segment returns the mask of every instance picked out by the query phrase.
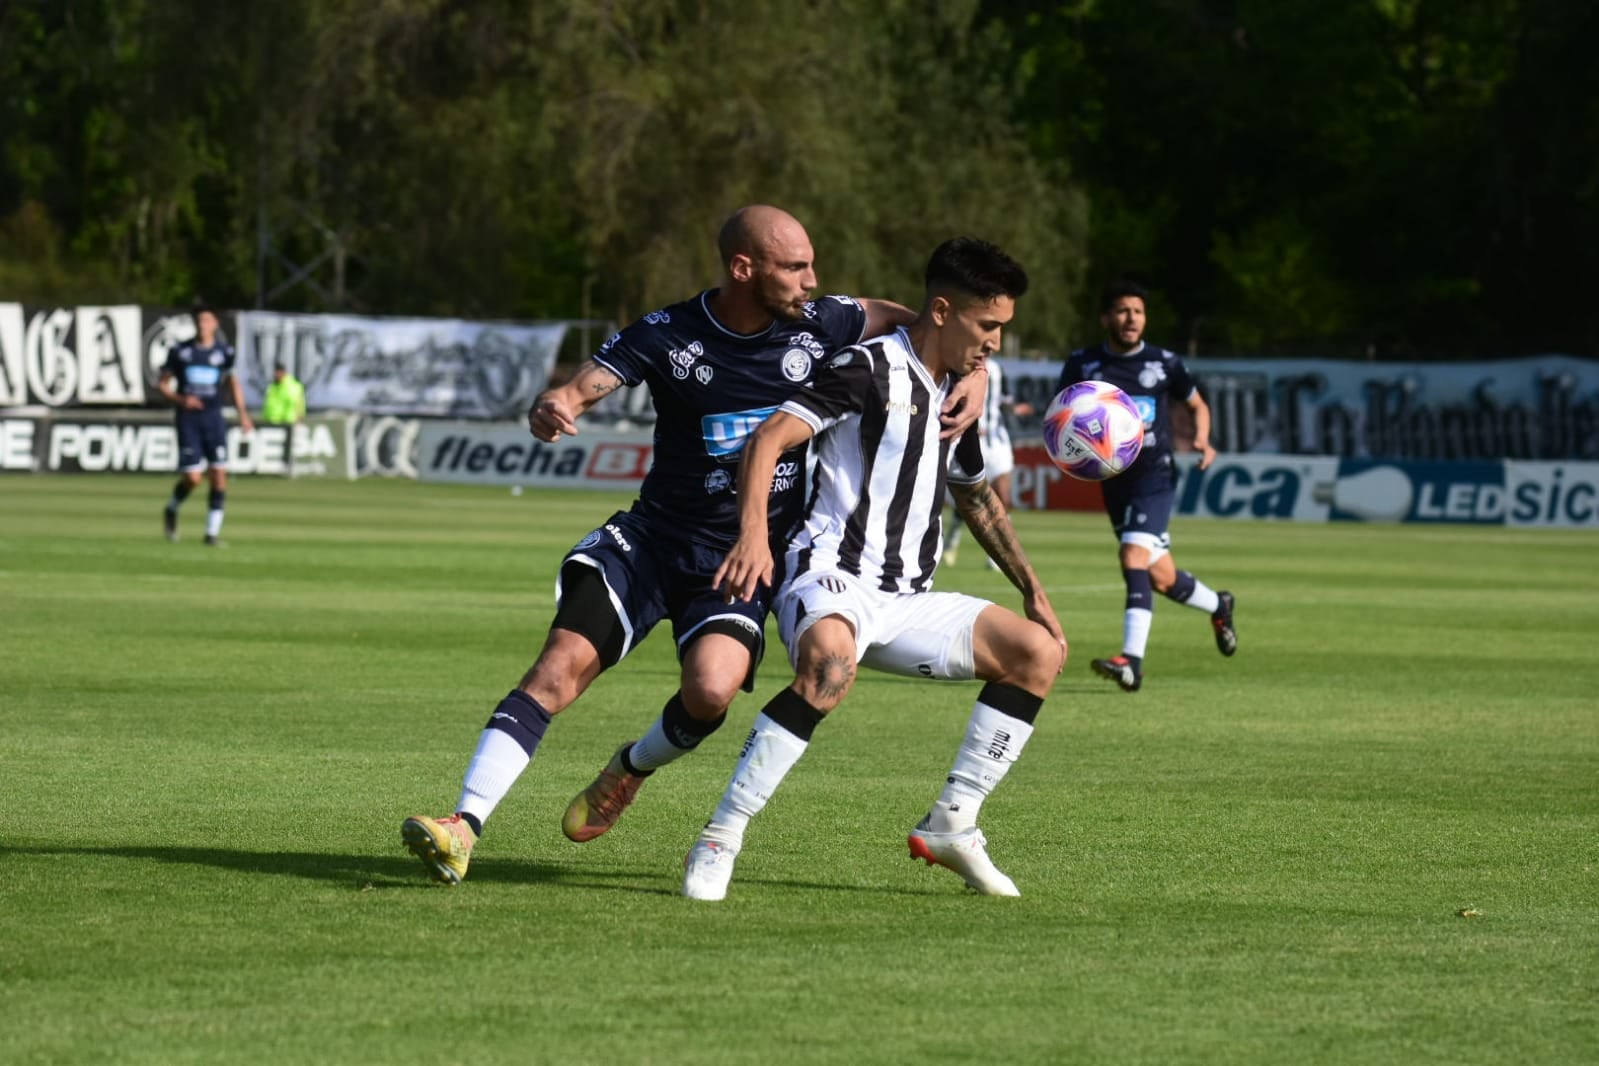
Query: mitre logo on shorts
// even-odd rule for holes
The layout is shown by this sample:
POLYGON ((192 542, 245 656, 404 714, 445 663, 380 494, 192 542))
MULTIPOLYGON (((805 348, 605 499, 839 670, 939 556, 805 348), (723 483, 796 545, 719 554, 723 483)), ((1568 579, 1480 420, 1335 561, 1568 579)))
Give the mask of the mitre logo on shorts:
POLYGON ((1138 381, 1143 388, 1154 388, 1161 382, 1165 380, 1166 376, 1163 364, 1158 361, 1144 363, 1143 369, 1139 372, 1138 381))
POLYGON ((717 494, 727 490, 731 484, 731 477, 726 470, 718 468, 710 472, 705 479, 705 490, 707 494, 717 494))
POLYGON ((812 359, 810 353, 800 348, 791 348, 784 354, 781 364, 782 372, 787 379, 796 383, 802 383, 811 375, 812 359))
POLYGON ((697 358, 703 355, 703 345, 696 340, 683 349, 674 349, 669 351, 668 358, 672 366, 672 371, 675 377, 680 380, 686 379, 697 358))

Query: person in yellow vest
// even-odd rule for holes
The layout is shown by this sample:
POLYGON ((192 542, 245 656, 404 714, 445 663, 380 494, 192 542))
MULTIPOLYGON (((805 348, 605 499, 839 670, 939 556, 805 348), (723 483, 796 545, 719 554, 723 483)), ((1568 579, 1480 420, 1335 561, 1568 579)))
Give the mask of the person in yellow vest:
POLYGON ((266 389, 263 408, 263 421, 270 424, 296 424, 303 421, 306 414, 304 386, 289 373, 283 364, 275 366, 273 383, 266 389))

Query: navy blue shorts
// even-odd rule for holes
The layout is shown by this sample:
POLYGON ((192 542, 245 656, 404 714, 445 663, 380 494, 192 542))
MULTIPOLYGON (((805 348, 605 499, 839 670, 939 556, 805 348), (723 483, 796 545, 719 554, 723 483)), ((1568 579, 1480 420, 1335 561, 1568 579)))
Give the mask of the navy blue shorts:
POLYGON ((764 623, 770 608, 771 589, 761 588, 752 600, 729 603, 710 583, 727 552, 723 547, 696 538, 680 529, 664 527, 632 512, 616 512, 605 524, 586 535, 566 556, 561 568, 575 562, 592 566, 599 571, 624 633, 620 657, 625 657, 661 619, 671 619, 679 660, 688 645, 705 629, 735 628, 748 638, 752 651, 752 666, 743 686, 747 692, 753 688, 755 668, 764 654, 764 623))
POLYGON ((1168 529, 1175 502, 1176 485, 1171 468, 1162 467, 1132 479, 1126 475, 1109 479, 1102 483, 1104 507, 1118 540, 1123 543, 1141 544, 1157 555, 1169 550, 1170 542, 1168 529))
POLYGON ((227 463, 227 423, 219 411, 180 412, 175 420, 179 447, 179 469, 186 472, 198 470, 206 466, 225 467, 227 463))

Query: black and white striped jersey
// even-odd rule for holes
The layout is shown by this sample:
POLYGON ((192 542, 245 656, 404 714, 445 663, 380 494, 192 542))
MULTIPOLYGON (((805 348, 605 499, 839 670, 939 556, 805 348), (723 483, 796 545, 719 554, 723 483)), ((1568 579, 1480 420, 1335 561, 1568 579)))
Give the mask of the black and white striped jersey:
POLYGON ((818 371, 811 388, 791 397, 779 409, 805 421, 816 430, 816 482, 802 529, 791 539, 785 572, 791 577, 813 570, 838 569, 888 592, 919 592, 929 589, 942 547, 941 517, 947 481, 972 484, 984 478, 979 436, 973 426, 954 444, 940 440, 940 409, 957 379, 951 375, 938 385, 916 354, 904 329, 843 349, 818 371))

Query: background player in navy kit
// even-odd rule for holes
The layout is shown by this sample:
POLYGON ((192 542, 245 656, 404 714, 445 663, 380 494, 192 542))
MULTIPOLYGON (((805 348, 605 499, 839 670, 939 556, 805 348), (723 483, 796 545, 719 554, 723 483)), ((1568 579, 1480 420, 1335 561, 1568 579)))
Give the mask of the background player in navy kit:
POLYGON ((168 540, 178 540, 178 508, 199 483, 202 469, 208 472, 210 483, 205 543, 213 547, 219 545, 227 484, 227 427, 222 408, 224 385, 238 414, 241 427, 248 434, 253 428, 238 381, 233 372, 235 353, 231 345, 218 341, 218 318, 210 308, 198 304, 192 312, 197 336, 173 346, 160 374, 158 388, 161 394, 177 407, 176 426, 180 452, 180 476, 163 511, 163 529, 168 540))
POLYGON ((1004 507, 984 480, 981 448, 975 428, 950 449, 932 416, 954 376, 968 373, 994 351, 1028 281, 1020 265, 989 243, 958 237, 940 246, 928 261, 923 311, 909 327, 844 350, 819 374, 813 388, 796 393, 753 437, 740 466, 741 536, 716 576, 736 600, 758 595, 778 574, 759 498, 785 452, 818 434, 818 481, 805 525, 787 546, 787 576, 774 607, 796 676, 757 716, 725 794, 685 861, 684 895, 703 900, 724 899, 747 826, 806 750, 814 728, 850 691, 859 664, 902 676, 984 681, 944 791, 908 839, 913 856, 950 868, 982 894, 1015 896, 1018 889, 989 859, 976 822, 980 806, 1020 754, 1033 730, 1033 721, 1064 662, 1065 641, 1049 599, 1017 541, 1004 507), (976 537, 1022 594, 1026 618, 984 599, 930 588, 940 552, 941 503, 947 484, 976 537))
MULTIPOLYGON (((530 762, 552 716, 573 703, 602 672, 617 663, 661 620, 670 618, 681 664, 681 684, 642 739, 621 745, 594 782, 573 800, 563 819, 563 832, 577 842, 592 840, 614 825, 648 773, 693 749, 719 726, 739 688, 749 689, 762 652, 767 595, 730 605, 710 580, 739 529, 733 474, 745 438, 795 389, 809 382, 817 363, 841 347, 914 318, 899 304, 837 296, 808 299, 816 283, 811 242, 798 220, 776 208, 756 204, 734 213, 718 235, 725 273, 718 288, 645 316, 609 340, 566 384, 539 395, 528 415, 531 432, 548 443, 577 431, 574 420, 598 400, 624 385, 648 384, 657 414, 654 461, 631 510, 617 513, 573 547, 559 568, 557 612, 538 660, 492 714, 469 764, 454 815, 446 818, 411 817, 402 824, 402 839, 440 881, 458 883, 485 820, 530 762)), ((773 535, 785 535, 803 513, 804 443, 787 455, 769 497, 773 535)), ((983 395, 980 381, 967 391, 955 431, 974 423, 983 395)))
POLYGON ((1101 345, 1074 352, 1066 362, 1059 383, 1060 389, 1083 380, 1105 380, 1126 392, 1143 414, 1146 441, 1138 458, 1127 471, 1102 483, 1104 506, 1120 544, 1119 553, 1126 591, 1122 654, 1092 661, 1093 670, 1131 692, 1141 688, 1144 657, 1153 615, 1152 589, 1178 603, 1209 613, 1218 650, 1226 657, 1234 654, 1237 644, 1233 621, 1234 598, 1230 592, 1213 590, 1186 571, 1177 569, 1170 550, 1169 524, 1176 488, 1170 403, 1173 398, 1190 409, 1194 425, 1193 447, 1198 451, 1201 470, 1213 463, 1216 453, 1209 440, 1210 412, 1180 356, 1143 342, 1147 292, 1132 282, 1115 282, 1103 290, 1100 319, 1108 337, 1101 345))

